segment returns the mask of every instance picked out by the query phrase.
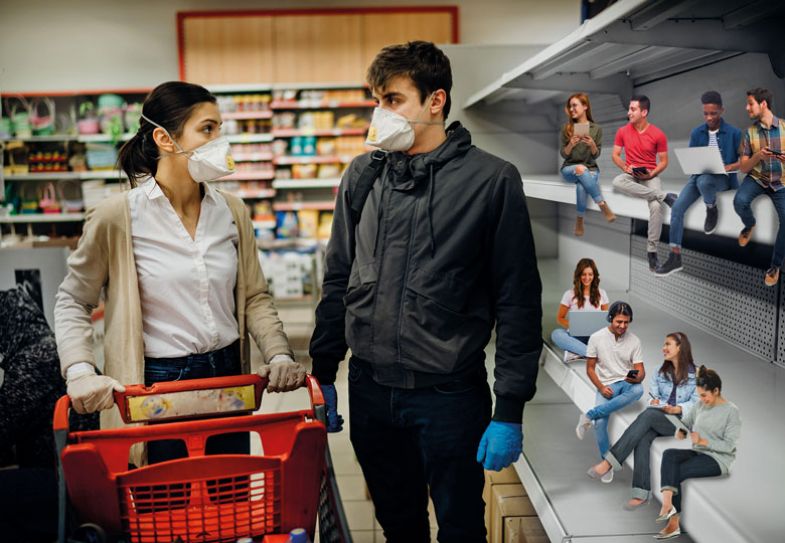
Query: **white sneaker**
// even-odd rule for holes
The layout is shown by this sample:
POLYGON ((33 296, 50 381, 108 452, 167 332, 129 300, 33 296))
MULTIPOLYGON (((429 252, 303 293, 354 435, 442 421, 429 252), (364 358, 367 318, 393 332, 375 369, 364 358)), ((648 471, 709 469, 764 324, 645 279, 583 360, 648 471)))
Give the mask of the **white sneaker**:
POLYGON ((569 351, 565 351, 563 359, 565 363, 571 362, 577 360, 584 358, 575 353, 573 353, 569 351))
POLYGON ((601 482, 606 484, 611 483, 613 479, 614 471, 615 470, 611 469, 607 472, 600 478, 601 482))
POLYGON ((587 430, 591 425, 591 421, 585 414, 581 413, 579 417, 578 425, 576 427, 576 434, 579 440, 583 440, 587 430))

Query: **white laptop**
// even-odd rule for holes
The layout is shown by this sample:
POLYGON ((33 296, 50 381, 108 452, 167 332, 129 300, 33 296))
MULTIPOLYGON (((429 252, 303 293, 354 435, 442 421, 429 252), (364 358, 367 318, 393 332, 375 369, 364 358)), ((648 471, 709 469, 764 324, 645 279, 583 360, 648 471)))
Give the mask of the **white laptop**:
POLYGON ((734 172, 726 172, 719 149, 718 147, 694 147, 675 149, 675 153, 678 160, 685 175, 714 174, 728 174, 734 172))
POLYGON ((572 310, 568 312, 569 332, 573 337, 581 337, 588 336, 608 325, 607 316, 607 312, 591 310, 587 311, 572 310))

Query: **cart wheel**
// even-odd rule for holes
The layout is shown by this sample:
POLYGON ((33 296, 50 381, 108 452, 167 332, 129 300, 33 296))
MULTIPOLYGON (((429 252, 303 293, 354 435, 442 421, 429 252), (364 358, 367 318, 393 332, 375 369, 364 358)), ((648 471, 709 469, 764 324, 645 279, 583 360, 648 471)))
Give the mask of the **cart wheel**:
POLYGON ((105 531, 99 526, 95 524, 87 523, 79 526, 74 532, 69 540, 71 543, 107 543, 107 537, 105 531))

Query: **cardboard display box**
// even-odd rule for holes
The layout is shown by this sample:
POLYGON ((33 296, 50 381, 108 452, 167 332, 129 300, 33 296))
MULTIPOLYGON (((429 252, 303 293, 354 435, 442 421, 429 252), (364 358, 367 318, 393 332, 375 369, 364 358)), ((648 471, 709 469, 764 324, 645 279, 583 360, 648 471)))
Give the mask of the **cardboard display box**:
MULTIPOLYGON (((494 485, 503 484, 515 484, 520 485, 520 480, 513 466, 510 466, 498 472, 494 471, 485 471, 485 483, 482 496, 485 503, 485 524, 488 531, 487 541, 490 543, 492 518, 491 513, 494 501, 492 498, 491 489, 494 485)), ((523 489, 519 495, 527 495, 523 489)))
POLYGON ((492 488, 492 494, 493 508, 491 514, 490 539, 491 543, 509 543, 512 541, 505 538, 505 519, 512 517, 536 517, 537 514, 531 502, 523 489, 522 485, 494 485, 492 488))
POLYGON ((504 519, 504 538, 503 543, 549 543, 549 539, 538 517, 525 517, 509 517, 504 519))

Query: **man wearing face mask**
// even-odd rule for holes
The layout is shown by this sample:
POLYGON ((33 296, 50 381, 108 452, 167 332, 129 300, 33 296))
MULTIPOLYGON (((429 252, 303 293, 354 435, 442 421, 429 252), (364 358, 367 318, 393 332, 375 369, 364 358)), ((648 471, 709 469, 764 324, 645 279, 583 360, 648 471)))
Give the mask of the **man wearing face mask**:
POLYGON ((513 165, 472 146, 470 133, 457 121, 444 128, 450 108, 451 70, 448 58, 430 42, 413 42, 383 48, 371 65, 366 79, 379 105, 374 113, 366 142, 385 151, 357 157, 344 174, 337 199, 333 229, 327 251, 323 291, 310 348, 314 375, 322 382, 328 407, 328 431, 341 430, 334 384, 337 369, 350 347, 349 388, 351 439, 388 542, 429 542, 428 491, 433 500, 439 527, 438 541, 485 541, 482 468, 499 470, 515 461, 522 451, 522 407, 534 394, 541 344, 541 287, 528 213, 520 176, 513 165), (496 327, 495 402, 493 417, 483 351, 496 327))
MULTIPOLYGON (((119 162, 134 188, 88 210, 79 245, 68 260, 69 271, 56 296, 55 329, 62 370, 75 411, 82 413, 102 411, 102 427, 119 425, 119 417, 113 408, 113 391, 123 392, 123 384, 152 383, 250 373, 250 338, 257 343, 265 360, 259 372, 269 379, 269 391, 291 390, 304 382, 304 370, 294 359, 259 265, 252 224, 243 200, 217 190, 207 183, 235 170, 228 142, 220 134, 221 120, 215 97, 202 87, 182 82, 169 82, 157 86, 144 101, 139 131, 120 150, 119 162), (91 313, 104 289, 105 306, 104 375, 97 375, 93 350, 91 313)), ((248 433, 219 435, 207 440, 206 453, 248 453, 248 433)), ((147 458, 150 464, 187 455, 183 440, 164 440, 149 443, 147 458)), ((133 460, 138 464, 142 459, 136 452, 133 460)))

